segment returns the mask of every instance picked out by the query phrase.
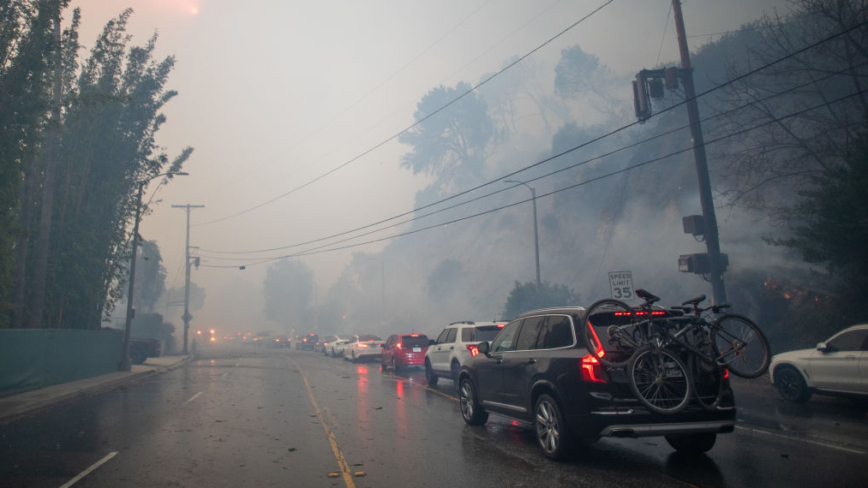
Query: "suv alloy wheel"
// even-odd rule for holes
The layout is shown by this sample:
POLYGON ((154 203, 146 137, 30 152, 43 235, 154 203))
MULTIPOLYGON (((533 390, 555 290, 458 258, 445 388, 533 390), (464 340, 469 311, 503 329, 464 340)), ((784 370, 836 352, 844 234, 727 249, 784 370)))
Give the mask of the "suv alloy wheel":
POLYGON ((477 396, 472 382, 469 378, 465 377, 461 382, 459 389, 459 399, 462 416, 467 424, 472 425, 482 425, 486 423, 489 415, 478 402, 477 396))
POLYGON ((542 394, 537 400, 534 411, 534 428, 537 440, 547 458, 558 461, 564 460, 569 452, 569 433, 557 402, 547 394, 542 394))

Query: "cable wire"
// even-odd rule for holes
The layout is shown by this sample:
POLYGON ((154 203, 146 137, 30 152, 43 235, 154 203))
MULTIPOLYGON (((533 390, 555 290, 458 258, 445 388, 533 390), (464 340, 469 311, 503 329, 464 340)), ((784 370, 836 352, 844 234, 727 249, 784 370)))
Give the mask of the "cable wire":
POLYGON ((459 101, 496 77, 503 73, 563 35, 577 26, 616 0, 609 0, 591 12, 522 56, 456 97, 442 106, 431 112, 404 129, 343 163, 320 175, 282 194, 249 208, 227 216, 194 225, 194 227, 207 225, 227 220, 245 214, 279 200, 313 184, 340 170, 394 140, 406 132, 416 127, 425 121, 459 101))
MULTIPOLYGON (((789 114, 785 116, 773 118, 762 123, 709 140, 699 146, 695 144, 642 162, 571 185, 536 196, 536 200, 547 197, 646 166, 688 152, 692 151, 698 147, 717 143, 761 128, 794 117, 867 93, 868 88, 804 109, 789 114)), ((345 246, 333 247, 334 243, 326 244, 296 253, 273 257, 246 264, 243 265, 247 267, 287 258, 306 256, 348 249, 402 237, 476 218, 533 201, 534 197, 518 201, 459 218, 425 227, 393 235, 358 243, 349 244, 345 246)), ((213 268, 237 268, 237 266, 207 266, 213 268)))
MULTIPOLYGON (((242 251, 227 251, 204 249, 202 251, 220 254, 254 254, 298 247, 340 237, 406 216, 467 194, 541 165, 635 126, 641 123, 634 121, 596 137, 579 145, 543 159, 537 162, 489 181, 442 199, 382 220, 329 236, 294 244, 265 249, 242 251)), ((868 20, 827 37, 773 61, 742 74, 725 82, 708 89, 696 95, 693 100, 698 99, 759 72, 805 52, 824 43, 832 40, 864 25, 868 25, 868 20)), ((650 115, 649 120, 671 111, 685 104, 691 100, 685 99, 650 115)), ((802 85, 796 88, 806 86, 802 85)))

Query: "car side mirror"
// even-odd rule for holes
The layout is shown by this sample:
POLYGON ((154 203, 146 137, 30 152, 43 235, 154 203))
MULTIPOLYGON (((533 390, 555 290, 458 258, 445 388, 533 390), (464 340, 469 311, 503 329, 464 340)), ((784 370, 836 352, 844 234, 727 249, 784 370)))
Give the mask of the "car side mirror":
POLYGON ((823 342, 821 342, 817 344, 816 348, 818 351, 826 353, 826 352, 830 352, 832 351, 832 347, 823 342))
POLYGON ((477 349, 479 353, 483 354, 487 357, 490 357, 490 346, 489 342, 482 342, 477 345, 477 349))
POLYGON ((431 346, 435 345, 436 343, 437 342, 433 339, 429 339, 428 341, 428 345, 431 346))

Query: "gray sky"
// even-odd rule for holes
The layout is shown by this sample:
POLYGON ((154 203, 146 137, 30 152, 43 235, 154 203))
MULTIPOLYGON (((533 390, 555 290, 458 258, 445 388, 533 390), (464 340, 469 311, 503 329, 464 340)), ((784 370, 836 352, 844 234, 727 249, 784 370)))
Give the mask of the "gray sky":
MULTIPOLYGON (((141 222, 142 235, 159 243, 168 273, 167 287, 183 285, 184 213, 171 204, 204 204, 207 208, 193 211, 193 224, 215 220, 260 204, 339 165, 392 136, 413 122, 416 101, 433 87, 465 81, 475 84, 483 74, 495 71, 510 57, 524 54, 605 2, 601 0, 443 0, 435 2, 412 0, 322 1, 266 0, 74 0, 83 10, 81 41, 88 49, 104 24, 128 6, 136 9, 128 28, 135 44, 143 44, 155 29, 159 32, 158 55, 175 55, 178 61, 168 86, 181 94, 166 107, 167 122, 158 139, 172 156, 189 144, 196 150, 184 169, 191 174, 160 189, 155 199, 163 201, 141 222)), ((294 194, 245 215, 192 229, 191 244, 215 250, 245 250, 275 247, 339 232, 411 209, 415 192, 428 181, 399 168, 400 157, 408 148, 393 141, 334 174, 294 194)), ((669 0, 617 0, 590 19, 533 55, 554 65, 562 49, 578 44, 619 73, 632 73, 656 63, 670 4, 669 0)), ((688 36, 732 30, 775 9, 788 10, 784 0, 687 0, 683 6, 688 36)), ((226 319, 226 303, 215 303, 215 293, 237 279, 259 290, 267 266, 257 266, 244 271, 200 268, 192 278, 210 293, 198 318, 218 323, 226 319)), ((314 269, 321 296, 351 257, 349 250, 304 258, 314 269)), ((660 59, 667 62, 678 58, 673 24, 670 17, 660 59)), ((712 38, 690 38, 691 50, 712 38)), ((375 252, 382 244, 360 248, 375 252)))

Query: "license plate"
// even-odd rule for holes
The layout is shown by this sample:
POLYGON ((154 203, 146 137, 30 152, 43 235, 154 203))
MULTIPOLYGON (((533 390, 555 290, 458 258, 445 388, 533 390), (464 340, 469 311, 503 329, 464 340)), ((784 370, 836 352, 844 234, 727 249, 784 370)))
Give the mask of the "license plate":
POLYGON ((414 347, 413 350, 413 352, 421 352, 421 347, 414 347))

